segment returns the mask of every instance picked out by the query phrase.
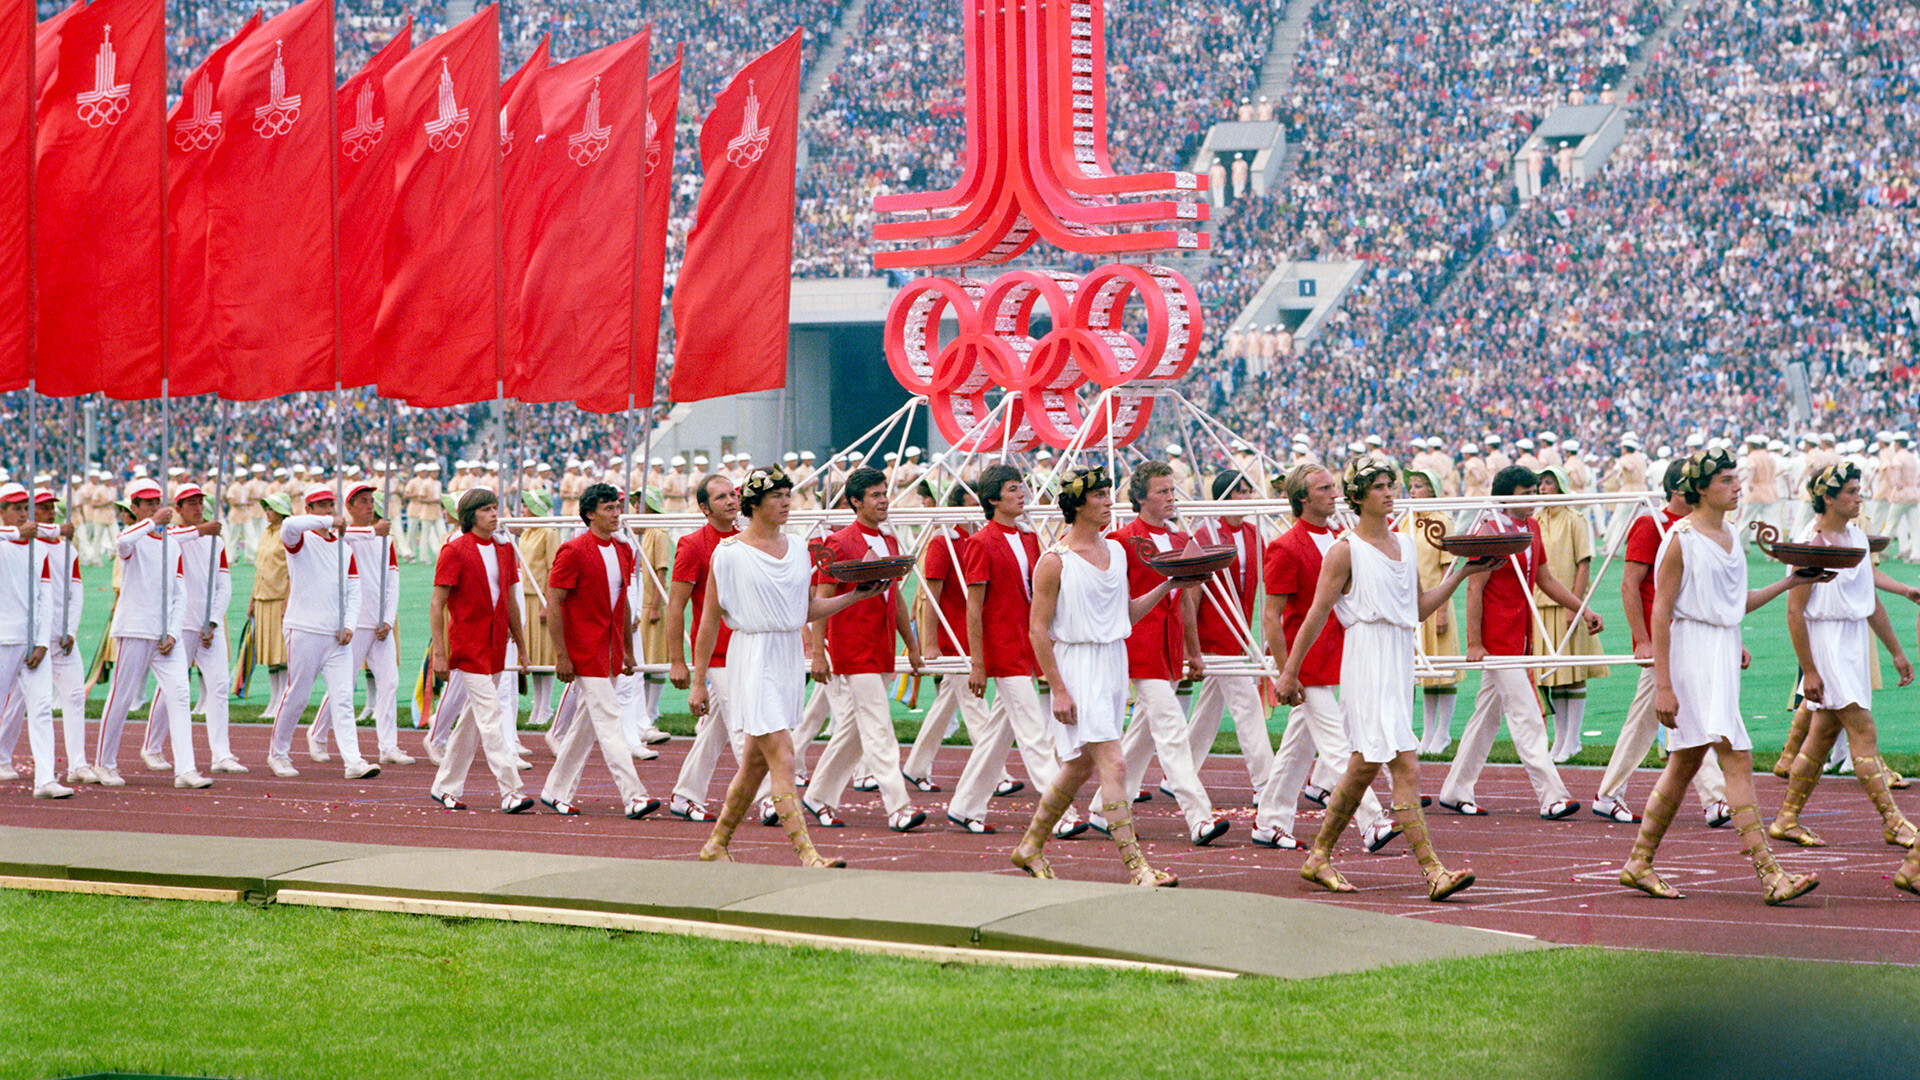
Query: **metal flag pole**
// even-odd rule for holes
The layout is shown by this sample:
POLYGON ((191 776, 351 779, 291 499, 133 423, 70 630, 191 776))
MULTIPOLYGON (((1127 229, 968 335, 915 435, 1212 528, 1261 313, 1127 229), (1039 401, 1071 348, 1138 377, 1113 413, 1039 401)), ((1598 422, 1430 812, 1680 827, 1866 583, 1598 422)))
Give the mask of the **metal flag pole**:
MULTIPOLYGON (((163 371, 161 382, 161 401, 162 409, 161 432, 161 455, 156 482, 161 492, 161 501, 164 508, 168 501, 167 479, 171 448, 170 393, 170 380, 163 371)), ((169 546, 169 529, 163 526, 160 531, 161 547, 160 578, 162 605, 161 634, 163 640, 167 635, 167 629, 170 625, 170 603, 173 591, 169 583, 166 568, 170 565, 169 546)))
POLYGON ((394 472, 397 467, 394 428, 394 415, 398 407, 397 402, 390 402, 385 420, 388 452, 382 494, 382 503, 389 529, 389 535, 381 546, 380 564, 377 568, 380 583, 378 624, 384 617, 388 596, 388 566, 392 557, 390 553, 394 541, 392 530, 397 517, 393 512, 392 485, 394 472))
MULTIPOLYGON (((216 459, 213 490, 210 494, 214 510, 213 518, 218 521, 222 493, 224 489, 224 464, 230 449, 228 424, 227 403, 224 398, 217 398, 219 427, 219 453, 216 459)), ((216 537, 209 547, 207 583, 202 631, 214 621, 212 608, 220 549, 224 537, 216 537)))
POLYGON ((26 479, 28 483, 27 518, 20 528, 20 536, 28 541, 27 576, 27 624, 28 637, 27 654, 30 658, 37 635, 37 578, 33 554, 37 549, 38 528, 33 489, 36 464, 36 451, 39 434, 37 423, 37 380, 30 380, 27 388, 28 432, 26 455, 26 479))
MULTIPOLYGON (((62 412, 63 426, 68 436, 63 442, 63 488, 66 493, 64 503, 67 508, 67 516, 70 521, 74 513, 73 477, 74 473, 74 444, 72 435, 74 428, 71 419, 75 403, 74 399, 69 398, 62 401, 62 412)), ((60 592, 62 607, 59 637, 64 637, 71 618, 71 592, 70 579, 77 556, 77 543, 69 537, 64 542, 65 557, 61 569, 60 592)))
MULTIPOLYGON (((343 387, 336 364, 336 378, 333 395, 335 430, 334 479, 335 494, 334 511, 336 517, 345 517, 344 474, 344 405, 342 399, 343 387)), ((338 630, 347 629, 345 608, 347 592, 347 556, 344 530, 335 530, 338 595, 338 630)))

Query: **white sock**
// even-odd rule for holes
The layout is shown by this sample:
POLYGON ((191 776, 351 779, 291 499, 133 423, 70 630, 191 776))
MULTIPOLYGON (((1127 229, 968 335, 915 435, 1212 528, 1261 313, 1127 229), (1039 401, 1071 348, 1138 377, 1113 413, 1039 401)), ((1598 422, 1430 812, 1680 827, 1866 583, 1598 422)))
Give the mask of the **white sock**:
POLYGON ((1587 699, 1584 690, 1566 699, 1564 705, 1569 735, 1569 745, 1577 747, 1582 745, 1582 730, 1587 699))
POLYGON ((1437 745, 1443 742, 1451 743, 1450 728, 1458 692, 1452 689, 1439 690, 1428 690, 1423 692, 1426 709, 1422 743, 1430 734, 1437 745))
POLYGON ((528 725, 537 727, 551 722, 550 705, 554 676, 542 674, 532 674, 530 677, 532 705, 528 725))
POLYGON ((659 704, 665 684, 658 676, 649 675, 645 677, 643 697, 645 717, 649 727, 656 727, 660 714, 659 704))

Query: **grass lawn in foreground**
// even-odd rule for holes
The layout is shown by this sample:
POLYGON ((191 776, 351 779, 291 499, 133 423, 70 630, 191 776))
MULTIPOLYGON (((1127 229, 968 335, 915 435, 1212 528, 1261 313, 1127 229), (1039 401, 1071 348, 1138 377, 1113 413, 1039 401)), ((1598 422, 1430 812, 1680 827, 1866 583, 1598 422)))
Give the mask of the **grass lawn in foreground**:
POLYGON ((1614 1066, 1660 1047, 1702 1060, 1686 1077, 1884 1075, 1848 1069, 1857 1058, 1911 1066, 1920 1033, 1920 970, 1581 949, 1429 964, 1317 980, 1186 981, 1163 975, 1062 969, 1012 970, 596 930, 313 909, 0 892, 0 927, 12 976, 0 983, 0 1080, 112 1071, 277 1078, 813 1077, 1268 1077, 1567 1078, 1635 1075, 1614 1066))

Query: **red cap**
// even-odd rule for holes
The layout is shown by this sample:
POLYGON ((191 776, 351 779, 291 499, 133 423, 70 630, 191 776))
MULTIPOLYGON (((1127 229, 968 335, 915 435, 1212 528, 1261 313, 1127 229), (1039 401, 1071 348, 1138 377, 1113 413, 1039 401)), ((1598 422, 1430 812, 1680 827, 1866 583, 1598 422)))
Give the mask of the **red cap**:
POLYGON ((379 490, 377 486, 369 482, 361 481, 349 486, 346 490, 346 499, 351 500, 362 492, 373 492, 379 490))
POLYGON ((53 491, 41 487, 34 492, 34 502, 37 504, 57 501, 57 497, 53 491))
POLYGON ((336 496, 332 486, 324 484, 317 484, 309 487, 304 496, 305 501, 310 503, 324 501, 330 503, 335 502, 336 496))
POLYGON ((197 497, 204 498, 205 492, 199 485, 192 483, 186 483, 175 494, 173 500, 176 505, 190 498, 197 497))
POLYGON ((129 502, 140 499, 159 499, 163 497, 163 492, 159 485, 150 478, 141 478, 132 482, 127 489, 126 498, 129 502))
POLYGON ((0 486, 0 503, 25 503, 28 499, 28 493, 26 488, 18 483, 7 483, 0 486))

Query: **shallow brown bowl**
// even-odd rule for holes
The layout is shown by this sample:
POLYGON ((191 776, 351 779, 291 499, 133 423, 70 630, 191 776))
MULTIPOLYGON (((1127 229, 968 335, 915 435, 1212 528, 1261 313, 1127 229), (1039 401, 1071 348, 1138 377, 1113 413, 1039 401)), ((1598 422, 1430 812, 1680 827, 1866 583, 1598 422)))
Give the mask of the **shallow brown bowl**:
POLYGON ((1886 536, 1868 536, 1868 543, 1869 551, 1876 554, 1882 553, 1890 547, 1893 538, 1886 536))
POLYGON ((911 572, 916 560, 912 554, 863 560, 846 561, 828 564, 823 568, 827 574, 839 581, 851 583, 899 579, 911 572))
POLYGON ((1532 542, 1534 533, 1528 531, 1494 534, 1467 534, 1446 536, 1439 541, 1438 546, 1449 554, 1475 559, 1510 556, 1526 551, 1532 542))
POLYGON ((1833 570, 1852 568, 1860 563, 1868 554, 1867 549, 1860 548, 1791 543, 1773 543, 1764 549, 1769 556, 1785 564, 1807 568, 1833 570))
POLYGON ((1231 546, 1204 547, 1196 554, 1168 554, 1142 559, 1148 567, 1168 578, 1183 579, 1205 577, 1233 565, 1237 557, 1237 550, 1231 546))

